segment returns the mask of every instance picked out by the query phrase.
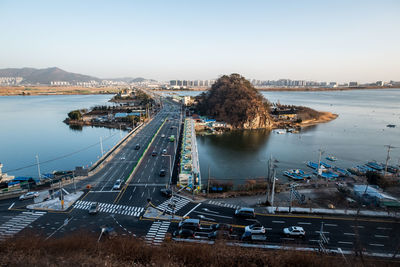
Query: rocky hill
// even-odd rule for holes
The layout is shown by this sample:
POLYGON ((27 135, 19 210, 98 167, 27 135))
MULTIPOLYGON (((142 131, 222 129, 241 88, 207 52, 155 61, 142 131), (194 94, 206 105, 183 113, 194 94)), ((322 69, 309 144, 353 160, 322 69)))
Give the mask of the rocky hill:
POLYGON ((218 79, 211 89, 203 93, 197 97, 197 104, 196 109, 201 114, 229 124, 235 129, 249 129, 272 128, 273 123, 269 114, 270 104, 251 84, 251 83, 239 74, 232 74, 229 76, 225 75, 218 79))

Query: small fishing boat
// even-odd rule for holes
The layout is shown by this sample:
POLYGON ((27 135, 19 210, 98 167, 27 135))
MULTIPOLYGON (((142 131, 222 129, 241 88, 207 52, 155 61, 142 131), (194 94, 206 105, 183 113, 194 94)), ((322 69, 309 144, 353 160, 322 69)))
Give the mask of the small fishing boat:
POLYGON ((327 156, 326 159, 330 161, 337 161, 337 158, 334 156, 327 156))
POLYGON ((319 174, 317 169, 316 171, 315 169, 314 174, 318 175, 318 176, 323 178, 328 179, 338 178, 339 176, 339 175, 335 173, 325 169, 322 169, 322 172, 320 173, 319 174))
POLYGON ((288 170, 283 172, 284 175, 292 179, 297 180, 303 180, 311 178, 311 176, 310 174, 306 174, 303 170, 299 169, 291 169, 293 170, 288 170))
POLYGON ((370 162, 369 162, 366 164, 365 165, 375 170, 380 171, 384 170, 384 167, 380 164, 376 162, 372 162, 374 161, 370 162))
POLYGON ((345 177, 351 176, 351 173, 347 170, 340 168, 336 166, 335 166, 331 169, 340 176, 345 177))
MULTIPOLYGON (((309 167, 313 169, 317 169, 318 167, 318 163, 312 162, 313 161, 309 161, 305 164, 309 167)), ((326 168, 331 168, 331 165, 330 165, 326 163, 321 161, 320 164, 320 166, 322 166, 326 168)))

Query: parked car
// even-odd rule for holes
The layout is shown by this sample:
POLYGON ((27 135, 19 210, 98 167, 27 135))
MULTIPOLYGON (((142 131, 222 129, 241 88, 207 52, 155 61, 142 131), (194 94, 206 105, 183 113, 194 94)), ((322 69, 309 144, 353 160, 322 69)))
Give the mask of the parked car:
POLYGON ((255 218, 255 213, 253 208, 240 208, 235 211, 235 216, 239 217, 248 218, 255 218))
POLYGON ((245 227, 245 232, 249 232, 253 234, 265 234, 265 228, 259 223, 254 223, 256 224, 249 225, 245 227))
POLYGON ((166 197, 171 197, 172 195, 172 190, 167 188, 162 188, 160 191, 161 194, 166 197))
POLYGON ((175 231, 173 234, 174 237, 181 238, 195 238, 195 235, 193 230, 187 229, 182 229, 175 231))
POLYGON ((230 233, 234 232, 233 231, 233 227, 232 226, 228 224, 221 223, 219 224, 214 224, 210 226, 211 230, 214 231, 220 230, 227 231, 230 233))
POLYGON ((165 138, 165 134, 162 134, 161 137, 164 138, 165 138))
POLYGON ((135 149, 135 150, 139 150, 140 149, 140 145, 138 144, 136 144, 135 149))
POLYGON ((161 169, 159 173, 159 176, 163 177, 167 174, 166 173, 165 169, 161 169))
POLYGON ((231 239, 231 235, 230 235, 229 231, 219 230, 212 232, 208 234, 208 238, 211 239, 224 239, 228 240, 231 239))
POLYGON ((164 149, 162 150, 162 154, 165 154, 163 155, 167 154, 167 150, 165 149, 164 149))
POLYGON ((122 181, 123 180, 120 179, 116 180, 116 181, 113 187, 114 190, 118 190, 121 189, 122 185, 122 181))
POLYGON ((305 232, 303 228, 302 227, 294 226, 290 226, 292 227, 285 228, 283 229, 283 233, 285 236, 300 237, 304 238, 305 236, 305 232))
POLYGON ((39 196, 39 192, 29 192, 25 194, 24 194, 19 197, 19 200, 23 201, 22 200, 32 199, 39 196))
POLYGON ((98 213, 99 209, 99 204, 96 202, 95 202, 91 204, 89 208, 89 209, 88 213, 93 215, 98 213))
POLYGON ((153 151, 151 155, 154 157, 157 156, 157 152, 155 151, 153 151))
POLYGON ((198 219, 186 219, 180 222, 179 223, 178 228, 181 229, 189 229, 195 231, 199 230, 200 228, 200 220, 198 219))

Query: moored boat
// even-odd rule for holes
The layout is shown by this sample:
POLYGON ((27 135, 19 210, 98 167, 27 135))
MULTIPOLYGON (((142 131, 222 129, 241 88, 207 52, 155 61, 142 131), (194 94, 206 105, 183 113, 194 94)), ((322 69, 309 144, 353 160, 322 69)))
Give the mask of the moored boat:
MULTIPOLYGON (((318 163, 312 162, 313 161, 309 161, 305 164, 309 167, 313 169, 317 169, 318 167, 318 163)), ((331 168, 331 165, 330 165, 326 163, 321 161, 320 164, 320 166, 322 166, 326 168, 331 168)))
POLYGON ((327 156, 326 159, 330 161, 337 161, 337 158, 334 156, 327 156))
POLYGON ((284 175, 292 179, 297 180, 303 180, 311 178, 311 176, 310 174, 306 174, 303 170, 299 169, 291 169, 293 170, 288 170, 283 172, 284 175))
POLYGON ((372 162, 369 162, 366 164, 365 165, 375 170, 380 171, 384 170, 384 167, 380 164, 376 162, 370 161, 372 162))

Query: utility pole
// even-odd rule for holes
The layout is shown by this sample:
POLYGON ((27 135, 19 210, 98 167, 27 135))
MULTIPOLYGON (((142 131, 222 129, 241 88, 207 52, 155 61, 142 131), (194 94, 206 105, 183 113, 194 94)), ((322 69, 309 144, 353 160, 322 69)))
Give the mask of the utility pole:
POLYGON ((272 213, 274 213, 274 197, 275 191, 274 193, 275 189, 275 180, 276 182, 275 174, 276 172, 274 168, 273 175, 273 181, 272 186, 271 199, 270 203, 272 208, 272 213))
POLYGON ((321 162, 320 164, 321 160, 322 154, 323 153, 325 152, 321 150, 323 149, 319 149, 319 157, 318 164, 317 173, 317 177, 321 176, 320 175, 320 171, 323 171, 319 169, 322 167, 321 166, 321 162))
POLYGON ((120 123, 119 125, 120 139, 122 139, 121 125, 120 123))
POLYGON ((101 155, 103 156, 104 153, 103 148, 102 137, 100 137, 100 141, 101 155))
POLYGON ((292 200, 293 188, 293 184, 290 184, 290 190, 289 205, 289 213, 291 213, 292 205, 292 200))
POLYGON ((208 166, 208 179, 207 192, 207 196, 209 196, 209 192, 210 182, 210 166, 208 166))
POLYGON ((62 183, 62 179, 60 179, 59 183, 60 187, 59 185, 60 190, 60 194, 61 206, 62 211, 64 208, 64 201, 63 196, 62 183))
POLYGON ((387 173, 388 163, 390 159, 390 151, 392 148, 396 148, 390 145, 386 145, 384 146, 388 148, 386 161, 385 165, 384 176, 385 177, 387 173))
MULTIPOLYGON (((37 154, 36 157, 37 164, 38 174, 38 178, 41 179, 41 175, 40 168, 39 158, 37 154)), ((29 182, 28 183, 29 185, 29 182)))
POLYGON ((271 180, 272 164, 272 155, 271 153, 270 158, 268 161, 267 176, 267 183, 266 198, 266 202, 267 204, 270 200, 270 188, 271 180))
POLYGON ((75 171, 72 172, 73 177, 74 191, 74 193, 76 193, 76 189, 75 176, 75 171))

